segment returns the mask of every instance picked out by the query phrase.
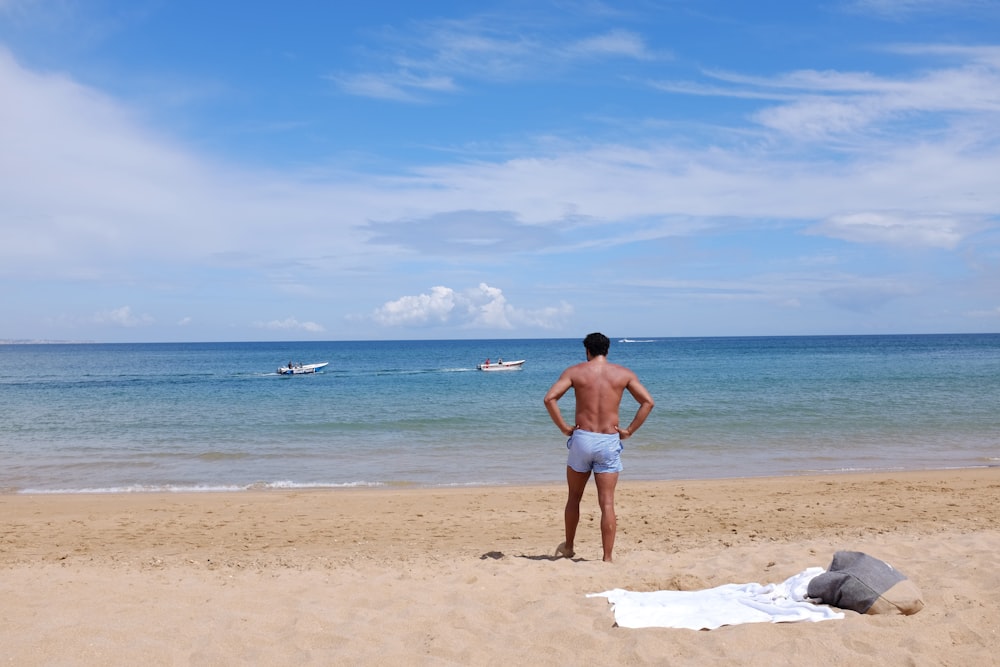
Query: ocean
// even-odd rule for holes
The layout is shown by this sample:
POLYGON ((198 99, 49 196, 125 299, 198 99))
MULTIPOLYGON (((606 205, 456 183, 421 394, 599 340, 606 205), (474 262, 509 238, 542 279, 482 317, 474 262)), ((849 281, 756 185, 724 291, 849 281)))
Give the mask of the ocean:
MULTIPOLYGON (((541 399, 566 366, 585 360, 581 339, 136 344, 0 344, 0 493, 191 491, 368 486, 417 487, 551 483, 565 480, 565 437, 552 425, 541 399), (496 358, 527 360, 520 371, 487 373, 476 370, 476 363, 496 358), (282 376, 275 369, 291 362, 331 362, 314 375, 282 376)), ((649 420, 624 446, 622 479, 666 480, 1000 466, 1000 334, 714 338, 613 338, 609 359, 634 369, 658 403, 649 420)), ((637 406, 626 394, 620 420, 627 425, 637 406)), ((560 401, 568 422, 572 422, 572 392, 560 401)))

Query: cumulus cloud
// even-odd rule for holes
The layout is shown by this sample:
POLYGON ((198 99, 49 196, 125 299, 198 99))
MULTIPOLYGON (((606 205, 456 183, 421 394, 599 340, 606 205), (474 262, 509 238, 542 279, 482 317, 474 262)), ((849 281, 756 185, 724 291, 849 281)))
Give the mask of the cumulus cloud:
POLYGON ((504 329, 512 328, 507 312, 510 307, 505 297, 500 289, 481 283, 477 289, 467 292, 468 302, 468 311, 472 317, 470 326, 478 328, 488 328, 492 327, 504 329))
POLYGON ((290 317, 283 320, 273 320, 265 322, 256 322, 252 325, 256 328, 275 331, 304 331, 312 333, 317 333, 325 331, 325 328, 321 325, 311 321, 300 322, 295 317, 290 317))
POLYGON ((519 326, 531 326, 545 328, 553 328, 573 313, 572 307, 567 303, 535 310, 516 308, 508 302, 501 289, 481 282, 477 287, 468 289, 460 292, 446 286, 435 286, 427 293, 405 296, 386 303, 374 311, 373 319, 384 326, 447 325, 480 329, 513 329, 519 326))
POLYGON ((414 296, 404 296, 394 301, 387 302, 375 311, 374 318, 378 323, 389 326, 420 324, 425 324, 429 322, 446 322, 456 303, 456 294, 451 288, 440 286, 434 286, 429 294, 422 294, 414 296))

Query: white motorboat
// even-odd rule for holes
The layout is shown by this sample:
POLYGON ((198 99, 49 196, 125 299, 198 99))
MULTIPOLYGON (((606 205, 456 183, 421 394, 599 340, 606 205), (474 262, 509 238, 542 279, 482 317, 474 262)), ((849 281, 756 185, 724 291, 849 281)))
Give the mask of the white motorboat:
POLYGON ((525 362, 525 360, 510 361, 504 361, 500 360, 496 362, 491 362, 488 360, 482 364, 478 364, 476 368, 482 371, 487 371, 491 372, 496 371, 509 371, 520 370, 525 362))
POLYGON ((325 362, 309 364, 294 363, 290 362, 287 366, 279 367, 276 372, 281 375, 287 375, 310 374, 315 373, 319 370, 327 366, 330 362, 325 362))

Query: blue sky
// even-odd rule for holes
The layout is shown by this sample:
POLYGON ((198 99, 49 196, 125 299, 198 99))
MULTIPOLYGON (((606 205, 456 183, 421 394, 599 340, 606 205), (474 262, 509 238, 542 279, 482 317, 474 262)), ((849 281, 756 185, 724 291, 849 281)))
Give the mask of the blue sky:
POLYGON ((613 336, 726 336, 1000 331, 1000 3, 995 0, 657 1, 539 0, 520 2, 257 2, 0 0, 0 339, 195 341, 576 337, 598 329, 613 336))

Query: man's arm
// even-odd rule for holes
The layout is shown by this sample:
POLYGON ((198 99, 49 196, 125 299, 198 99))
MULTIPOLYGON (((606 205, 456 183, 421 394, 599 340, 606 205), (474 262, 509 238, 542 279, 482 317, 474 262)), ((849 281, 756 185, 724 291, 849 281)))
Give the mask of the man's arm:
POLYGON ((558 406, 558 401, 569 389, 572 385, 572 382, 565 371, 552 386, 544 397, 544 404, 552 420, 564 435, 572 435, 574 428, 566 423, 558 406))
POLYGON ((633 377, 630 381, 626 388, 632 396, 639 404, 637 411, 632 421, 626 429, 617 428, 620 438, 624 440, 632 436, 637 429, 643 424, 655 405, 653 398, 646 388, 640 382, 637 377, 633 377))

